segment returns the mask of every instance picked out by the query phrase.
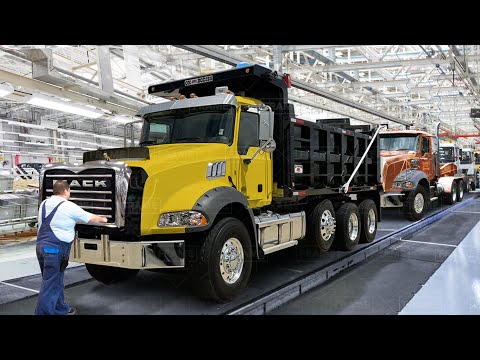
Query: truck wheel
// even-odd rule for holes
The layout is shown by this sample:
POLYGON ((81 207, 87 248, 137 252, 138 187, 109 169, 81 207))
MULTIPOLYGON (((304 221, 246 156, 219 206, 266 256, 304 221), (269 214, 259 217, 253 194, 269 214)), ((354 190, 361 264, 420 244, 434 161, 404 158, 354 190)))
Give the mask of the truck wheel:
POLYGON ((457 202, 461 202, 463 200, 464 196, 465 184, 463 180, 459 180, 457 186, 457 202))
POLYGON ((343 250, 352 250, 358 243, 360 238, 361 228, 361 224, 360 217, 358 209, 356 205, 352 203, 344 203, 338 210, 336 215, 337 227, 336 231, 335 244, 338 249, 343 250))
POLYGON ((377 230, 377 225, 378 220, 377 209, 374 201, 368 199, 361 202, 358 208, 360 218, 361 226, 360 243, 368 243, 372 242, 375 238, 377 230))
POLYGON ((197 270, 196 268, 194 275, 197 279, 196 286, 200 294, 219 302, 230 301, 239 295, 245 288, 249 279, 252 267, 252 243, 248 232, 244 225, 239 219, 228 217, 221 220, 212 228, 200 250, 200 257, 197 270))
POLYGON ((410 192, 405 196, 406 198, 404 204, 404 213, 407 219, 416 221, 421 219, 424 215, 427 199, 427 193, 424 187, 419 184, 416 189, 410 192))
POLYGON ((476 181, 474 178, 474 182, 473 180, 470 184, 470 190, 472 191, 476 190, 476 181))
POLYGON ((452 186, 451 191, 450 193, 446 193, 445 196, 446 203, 450 205, 454 204, 457 201, 458 197, 458 186, 456 182, 452 182, 452 186))
POLYGON ((107 285, 113 284, 122 281, 126 280, 133 277, 138 273, 139 269, 130 269, 115 267, 91 264, 85 264, 86 268, 89 273, 94 279, 107 285))
POLYGON ((310 215, 307 227, 307 241, 314 245, 321 253, 326 252, 330 249, 335 237, 336 221, 334 208, 330 200, 325 200, 315 206, 310 215))

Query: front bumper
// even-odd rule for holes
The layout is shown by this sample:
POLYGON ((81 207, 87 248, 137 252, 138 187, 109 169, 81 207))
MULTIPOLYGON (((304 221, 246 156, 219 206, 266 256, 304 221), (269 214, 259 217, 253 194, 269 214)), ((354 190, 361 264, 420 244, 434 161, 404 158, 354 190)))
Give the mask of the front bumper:
POLYGON ((184 268, 185 264, 185 240, 134 242, 114 241, 109 240, 109 235, 103 234, 100 239, 96 239, 76 238, 73 242, 70 254, 70 261, 116 267, 136 269, 184 268))

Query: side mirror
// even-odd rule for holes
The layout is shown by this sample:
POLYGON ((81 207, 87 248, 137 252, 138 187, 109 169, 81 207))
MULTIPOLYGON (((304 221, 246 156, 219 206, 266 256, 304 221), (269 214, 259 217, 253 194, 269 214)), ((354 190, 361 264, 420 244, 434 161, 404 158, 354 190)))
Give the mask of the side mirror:
POLYGON ((244 159, 243 162, 248 165, 249 164, 250 164, 255 157, 261 152, 259 151, 263 151, 267 153, 272 153, 276 148, 276 144, 272 137, 270 139, 263 143, 263 145, 253 154, 252 158, 248 159, 244 159))
POLYGON ((276 144, 274 140, 272 138, 271 141, 267 141, 267 143, 265 143, 263 147, 262 146, 264 152, 268 153, 272 153, 274 152, 276 148, 276 144))
POLYGON ((274 118, 273 113, 270 107, 266 106, 259 110, 259 141, 266 141, 273 138, 274 122, 273 124, 274 118))

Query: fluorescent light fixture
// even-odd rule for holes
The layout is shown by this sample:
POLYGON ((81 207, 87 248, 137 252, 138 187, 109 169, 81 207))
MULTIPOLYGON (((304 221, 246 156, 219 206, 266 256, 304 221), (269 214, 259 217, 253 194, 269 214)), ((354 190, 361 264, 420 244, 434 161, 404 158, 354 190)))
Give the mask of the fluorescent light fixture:
POLYGON ((34 138, 47 139, 48 137, 41 136, 28 134, 18 134, 18 136, 23 137, 29 137, 34 138))
POLYGON ((46 146, 50 146, 50 144, 43 143, 31 142, 24 142, 25 145, 28 145, 26 144, 31 145, 46 146))
POLYGON ((115 121, 124 124, 134 121, 135 119, 124 116, 120 116, 118 115, 114 117, 113 116, 112 121, 115 121))
POLYGON ((57 131, 64 133, 78 134, 79 135, 91 136, 92 135, 84 131, 80 131, 76 130, 65 129, 57 128, 57 131))
POLYGON ((111 136, 96 134, 94 134, 94 137, 97 138, 112 140, 119 141, 123 141, 123 138, 120 138, 111 136))
POLYGON ((29 104, 34 105, 45 108, 52 109, 60 111, 79 115, 95 119, 100 117, 104 115, 104 112, 100 110, 79 105, 71 104, 65 101, 55 99, 55 98, 42 95, 38 94, 34 94, 27 102, 29 104))
POLYGON ((14 89, 12 85, 8 83, 3 83, 1 84, 0 85, 0 97, 4 97, 12 93, 13 93, 14 89))
POLYGON ((27 123, 24 123, 16 121, 7 121, 7 124, 12 125, 20 126, 30 128, 40 129, 45 130, 44 127, 43 127, 39 125, 27 123))

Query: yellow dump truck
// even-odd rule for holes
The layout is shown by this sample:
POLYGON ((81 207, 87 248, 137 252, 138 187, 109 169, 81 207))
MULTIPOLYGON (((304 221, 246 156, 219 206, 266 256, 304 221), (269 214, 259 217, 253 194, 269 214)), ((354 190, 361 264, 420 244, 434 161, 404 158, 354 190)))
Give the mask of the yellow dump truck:
POLYGON ((254 260, 298 244, 307 244, 306 249, 320 253, 334 247, 345 250, 353 249, 358 242, 371 242, 375 237, 380 214, 379 195, 380 173, 379 164, 378 129, 359 130, 353 127, 332 127, 295 118, 293 107, 288 101, 286 80, 269 69, 256 65, 150 86, 149 93, 169 100, 142 108, 138 115, 142 117, 143 127, 139 146, 85 152, 82 165, 48 164, 42 171, 40 181, 40 199, 51 196, 54 181, 67 180, 71 187, 71 199, 85 209, 108 217, 108 224, 78 224, 70 260, 84 263, 93 278, 107 284, 133 277, 141 269, 151 270, 186 269, 194 278, 201 292, 218 301, 228 301, 239 295, 247 285, 254 260))

